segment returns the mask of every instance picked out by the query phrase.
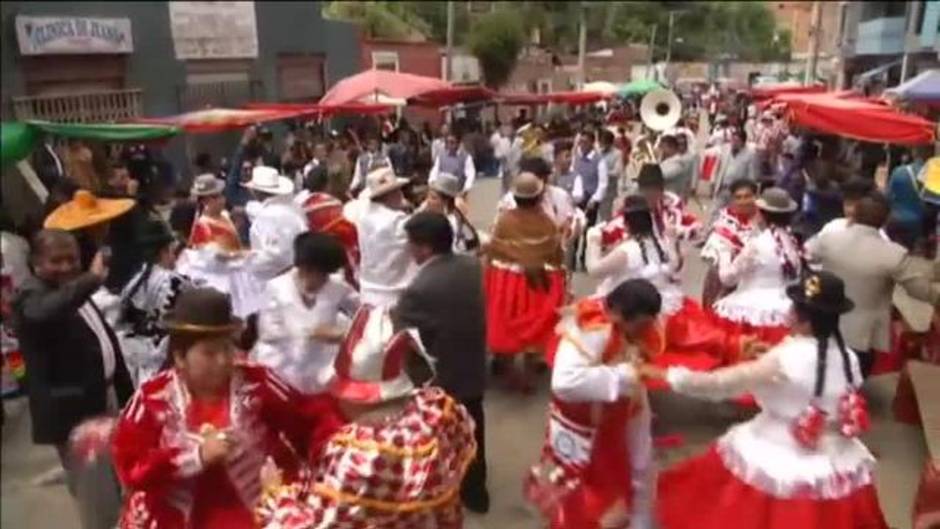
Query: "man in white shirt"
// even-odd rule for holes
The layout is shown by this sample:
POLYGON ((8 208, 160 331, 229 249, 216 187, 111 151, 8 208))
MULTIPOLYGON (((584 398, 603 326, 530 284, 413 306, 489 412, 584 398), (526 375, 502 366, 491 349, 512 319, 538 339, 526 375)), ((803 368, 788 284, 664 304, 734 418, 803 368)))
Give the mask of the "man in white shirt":
MULTIPOLYGON (((593 132, 585 130, 581 132, 578 141, 578 146, 573 154, 572 171, 575 175, 575 180, 572 198, 584 213, 586 221, 585 228, 590 228, 597 222, 600 204, 604 197, 609 183, 609 177, 606 164, 600 152, 595 149, 595 136, 593 132)), ((583 264, 583 250, 580 254, 578 262, 583 264)))
POLYGON ((440 154, 444 152, 446 140, 447 137, 450 133, 450 127, 447 123, 441 125, 439 136, 433 139, 431 145, 431 157, 432 161, 437 159, 440 154))
POLYGON ((366 183, 365 180, 367 174, 374 169, 381 166, 387 166, 391 167, 391 162, 377 137, 371 136, 367 139, 366 147, 366 151, 359 155, 355 164, 353 177, 349 189, 353 196, 357 196, 366 183))
POLYGON ((660 138, 660 167, 665 181, 666 189, 680 197, 687 197, 690 185, 690 177, 686 160, 680 156, 678 139, 673 136, 665 135, 660 138))
POLYGON ((598 133, 599 139, 600 153, 602 154, 604 163, 606 166, 608 177, 608 184, 599 209, 599 220, 606 221, 610 219, 613 213, 613 206, 617 195, 618 189, 624 170, 623 154, 621 150, 614 147, 614 134, 609 130, 603 129, 598 133))
POLYGON ((346 259, 343 247, 334 237, 323 233, 304 232, 294 240, 294 268, 269 282, 265 289, 265 306, 260 310, 258 326, 259 339, 252 353, 253 359, 271 368, 303 393, 320 393, 326 391, 331 378, 333 362, 345 330, 340 324, 339 315, 344 314, 351 320, 359 306, 359 295, 345 282, 332 276, 345 266, 346 259))
POLYGON ((293 242, 296 236, 308 230, 306 219, 301 210, 293 201, 293 184, 289 178, 279 175, 275 168, 263 166, 257 166, 252 169, 252 179, 242 185, 252 191, 256 200, 248 202, 245 209, 251 223, 249 234, 251 249, 246 262, 250 271, 262 281, 271 280, 289 269, 293 264, 293 242))
POLYGON ((455 133, 449 133, 446 138, 445 149, 435 158, 433 166, 429 174, 429 181, 434 180, 440 172, 455 175, 461 183, 464 199, 474 184, 476 173, 476 169, 473 161, 473 157, 460 146, 460 140, 455 133))
POLYGON ((510 165, 509 164, 512 145, 512 129, 507 123, 499 127, 493 134, 490 139, 490 143, 495 158, 499 165, 498 174, 505 189, 511 177, 510 165))
POLYGON ((390 167, 382 167, 370 172, 366 179, 366 192, 369 201, 355 221, 361 254, 360 263, 360 290, 362 303, 378 307, 394 305, 403 291, 409 285, 417 270, 409 252, 407 234, 404 227, 410 216, 406 211, 407 204, 401 189, 409 182, 407 178, 398 178, 390 167))
POLYGON ((712 212, 710 225, 717 218, 718 212, 728 204, 731 198, 730 187, 735 181, 742 180, 758 181, 759 171, 758 158, 754 149, 747 145, 747 135, 743 129, 737 128, 731 133, 731 142, 723 146, 719 158, 718 166, 714 180, 714 187, 713 192, 715 199, 712 212))

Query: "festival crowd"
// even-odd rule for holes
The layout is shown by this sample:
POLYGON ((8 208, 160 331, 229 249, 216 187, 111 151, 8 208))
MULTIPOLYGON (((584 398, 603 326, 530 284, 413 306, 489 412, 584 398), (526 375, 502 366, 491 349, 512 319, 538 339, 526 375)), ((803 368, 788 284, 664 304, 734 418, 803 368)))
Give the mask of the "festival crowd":
POLYGON ((5 363, 22 354, 34 443, 55 446, 85 529, 462 528, 463 511, 488 512, 486 443, 485 388, 490 377, 522 396, 534 392, 541 373, 549 372, 551 395, 541 455, 521 481, 527 499, 553 528, 887 529, 872 480, 877 461, 859 439, 870 423, 861 387, 867 376, 899 369, 902 359, 892 339, 892 292, 899 285, 912 297, 939 306, 938 269, 919 266, 916 256, 932 258, 936 249, 939 160, 924 149, 893 153, 884 188, 876 185, 875 169, 887 160, 880 146, 839 142, 788 127, 781 112, 713 89, 692 94, 691 110, 670 130, 656 132, 636 123, 627 103, 534 121, 524 113, 507 123, 482 127, 467 117, 434 131, 387 116, 336 133, 316 123, 291 127, 279 141, 268 127, 248 127, 228 160, 197 155, 185 189, 154 145, 109 147, 73 140, 58 150, 45 143, 31 161, 50 194, 41 230, 3 225, 5 363), (655 467, 650 391, 670 391, 710 401, 733 401, 752 416, 729 429, 706 453, 661 471, 655 467), (491 230, 472 225, 469 214, 475 185, 488 176, 501 179, 504 191, 491 230), (679 279, 693 251, 709 266, 701 299, 690 298, 679 279), (597 280, 596 291, 581 299, 572 295, 572 275, 578 271, 597 280), (708 184, 712 209, 699 217, 690 206, 708 184), (712 126, 700 142, 699 114, 712 126))

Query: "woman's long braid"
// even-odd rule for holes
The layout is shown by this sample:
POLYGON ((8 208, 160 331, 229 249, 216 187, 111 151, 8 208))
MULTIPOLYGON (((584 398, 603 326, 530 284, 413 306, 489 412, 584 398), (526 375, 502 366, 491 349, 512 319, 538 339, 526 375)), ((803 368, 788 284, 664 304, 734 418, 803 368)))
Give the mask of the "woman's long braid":
POLYGON ((854 375, 848 351, 842 334, 839 328, 837 327, 833 333, 842 358, 844 374, 847 382, 850 386, 854 387, 855 385, 854 375))
MULTIPOLYGON (((838 329, 838 318, 816 312, 811 312, 811 318, 813 333, 817 341, 817 354, 816 377, 814 389, 814 397, 818 398, 822 396, 824 390, 827 367, 828 367, 828 357, 827 353, 829 338, 835 335, 838 344, 842 342, 841 335, 838 329)), ((844 351, 844 344, 840 344, 840 348, 844 351)), ((847 359, 843 354, 843 362, 847 359)))

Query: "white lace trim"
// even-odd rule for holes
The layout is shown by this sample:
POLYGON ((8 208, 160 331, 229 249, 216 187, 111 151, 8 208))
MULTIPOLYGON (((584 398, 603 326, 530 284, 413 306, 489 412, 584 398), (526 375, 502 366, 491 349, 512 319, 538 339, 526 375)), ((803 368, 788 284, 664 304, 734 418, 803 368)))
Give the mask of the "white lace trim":
POLYGON ((859 461, 851 468, 838 470, 834 464, 825 475, 815 476, 800 476, 787 479, 777 476, 773 476, 764 469, 750 463, 735 444, 732 438, 726 435, 716 443, 717 452, 727 470, 740 480, 776 498, 826 500, 843 498, 866 486, 873 483, 874 458, 869 456, 859 461))
POLYGON ((717 301, 713 307, 716 314, 725 319, 737 323, 745 323, 756 326, 787 326, 789 313, 793 302, 777 293, 771 293, 769 296, 767 291, 753 291, 740 294, 732 294, 717 301))

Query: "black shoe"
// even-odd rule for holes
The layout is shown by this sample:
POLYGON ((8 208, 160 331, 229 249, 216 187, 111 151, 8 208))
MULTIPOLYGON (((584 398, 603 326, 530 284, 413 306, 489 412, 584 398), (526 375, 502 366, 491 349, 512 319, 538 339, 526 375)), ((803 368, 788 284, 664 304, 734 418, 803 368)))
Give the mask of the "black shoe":
POLYGON ((481 514, 487 514, 490 508, 490 499, 488 491, 485 488, 477 492, 461 494, 462 503, 466 509, 474 513, 481 514))

